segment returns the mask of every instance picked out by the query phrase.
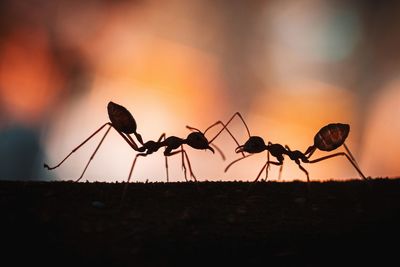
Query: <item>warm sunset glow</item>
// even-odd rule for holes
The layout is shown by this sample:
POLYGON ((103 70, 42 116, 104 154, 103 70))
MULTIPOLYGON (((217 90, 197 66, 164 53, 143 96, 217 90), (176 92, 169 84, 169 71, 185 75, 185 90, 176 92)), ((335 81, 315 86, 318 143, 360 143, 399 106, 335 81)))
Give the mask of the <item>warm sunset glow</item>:
MULTIPOLYGON (((6 132, 25 127, 33 130, 36 144, 44 153, 37 156, 40 162, 56 163, 109 119, 106 108, 108 102, 112 101, 125 107, 134 115, 138 131, 146 141, 157 140, 162 133, 185 138, 190 131, 184 127, 189 125, 203 130, 218 120, 226 121, 237 111, 243 115, 253 135, 262 136, 266 141, 283 144, 304 152, 313 142, 313 138, 320 128, 332 122, 349 123, 352 129, 346 141, 366 176, 397 176, 400 170, 396 160, 398 125, 396 118, 399 84, 392 78, 399 76, 394 49, 386 49, 385 37, 380 42, 370 30, 368 17, 359 5, 345 3, 302 0, 262 2, 230 6, 226 4, 212 5, 198 1, 173 1, 167 4, 161 1, 72 3, 62 0, 59 5, 43 4, 43 9, 9 4, 10 14, 21 12, 17 22, 13 21, 1 37, 0 56, 0 129, 6 132)), ((236 143, 224 132, 215 142, 227 155, 224 163, 219 155, 187 148, 194 171, 200 180, 253 180, 266 160, 266 152, 236 164, 226 174, 223 169, 240 155, 235 153, 236 143)), ((112 130, 86 173, 84 180, 119 181, 126 179, 133 159, 136 153, 112 130)), ((336 158, 314 164, 304 164, 312 180, 359 178, 357 173, 345 158, 336 158)), ((56 179, 77 179, 102 136, 101 132, 65 162, 61 167, 49 172, 56 179)), ((161 148, 159 152, 139 159, 131 181, 165 181, 164 161, 161 148)), ((294 162, 287 158, 284 165, 282 180, 307 179, 294 162)), ((172 181, 183 181, 180 156, 170 157, 170 176, 172 181)), ((245 129, 238 119, 229 126, 241 145, 248 139, 245 129)), ((272 166, 269 178, 276 181, 278 175, 278 167, 272 166)), ((211 139, 218 131, 217 127, 206 134, 211 139)), ((312 157, 326 156, 330 153, 318 151, 312 157)), ((17 137, 11 147, 21 142, 17 137)), ((332 153, 344 151, 340 148, 332 153)))
POLYGON ((8 40, 4 43, 0 54, 0 96, 4 102, 5 108, 10 115, 15 119, 27 123, 38 120, 53 101, 62 86, 62 81, 60 75, 54 67, 53 59, 49 50, 47 38, 42 31, 34 29, 20 29, 10 36, 8 40))
MULTIPOLYGON (((312 145, 315 134, 324 126, 333 122, 350 123, 351 127, 351 133, 346 143, 353 149, 353 153, 357 155, 356 147, 352 142, 355 136, 351 136, 358 130, 354 118, 354 97, 349 91, 316 81, 299 81, 295 83, 272 86, 272 90, 256 99, 248 117, 248 121, 252 134, 262 136, 266 142, 270 141, 274 143, 287 144, 292 149, 304 152, 308 146, 312 145)), ((314 176, 323 179, 357 177, 357 173, 352 168, 345 158, 335 158, 316 164, 304 164, 305 169, 309 170, 311 180, 314 176)), ((283 180, 297 179, 302 180, 306 178, 294 162, 287 158, 285 162, 282 176, 283 180)), ((254 160, 254 158, 237 164, 245 167, 241 175, 244 176, 248 169, 253 169, 256 176, 266 160, 266 152, 263 156, 256 156, 263 159, 254 160)), ((278 176, 278 167, 273 165, 270 178, 276 180, 278 176)), ((314 157, 329 155, 327 152, 316 152, 314 157)), ((243 138, 241 142, 247 141, 243 138)))
MULTIPOLYGON (((216 63, 211 56, 197 50, 161 39, 151 38, 131 51, 126 58, 119 57, 118 64, 113 63, 107 52, 103 51, 104 60, 96 58, 104 63, 97 70, 91 92, 72 110, 68 111, 59 126, 55 128, 57 138, 52 141, 53 147, 57 148, 52 154, 55 158, 61 150, 68 152, 82 140, 108 119, 106 107, 109 100, 123 105, 131 111, 135 118, 138 125, 138 130, 146 140, 156 140, 164 132, 170 135, 174 135, 184 138, 189 132, 185 127, 186 124, 203 130, 218 119, 224 112, 226 104, 222 101, 224 97, 216 63), (74 131, 69 129, 76 129, 79 124, 79 131, 74 131)), ((106 179, 110 181, 126 179, 132 161, 135 154, 120 137, 114 133, 107 141, 91 167, 92 171, 88 171, 88 177, 95 176, 99 180, 106 179), (105 171, 101 166, 108 166, 105 171)), ((135 180, 150 180, 165 181, 165 170, 161 151, 156 155, 151 155, 144 159, 140 159, 135 169, 135 180)), ((81 173, 76 171, 83 168, 82 162, 91 154, 87 154, 78 155, 70 163, 73 167, 66 170, 59 170, 59 175, 63 177, 75 177, 81 173)), ((204 153, 191 156, 193 168, 199 170, 203 169, 204 157, 208 157, 207 162, 215 160, 215 155, 204 153)), ((180 160, 178 155, 170 159, 170 165, 171 177, 182 177, 180 160)), ((116 48, 110 51, 116 51, 120 43, 115 43, 116 48)), ((207 178, 214 174, 209 171, 207 178)), ((193 151, 187 150, 190 156, 193 151)), ((200 170, 197 175, 203 175, 200 170)), ((183 181, 181 178, 174 179, 183 181)))
POLYGON ((383 90, 381 95, 377 98, 376 102, 371 111, 371 118, 366 127, 367 132, 365 141, 363 157, 365 163, 371 176, 397 177, 400 172, 400 161, 398 157, 398 153, 400 150, 400 144, 399 140, 400 132, 400 106, 400 80, 396 80, 389 83, 383 90))

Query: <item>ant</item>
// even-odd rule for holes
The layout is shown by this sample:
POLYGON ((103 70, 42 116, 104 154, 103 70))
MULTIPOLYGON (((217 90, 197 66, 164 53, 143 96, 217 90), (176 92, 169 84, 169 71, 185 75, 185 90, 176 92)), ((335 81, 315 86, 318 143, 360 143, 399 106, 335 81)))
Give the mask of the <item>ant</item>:
MULTIPOLYGON (((109 126, 86 165, 81 175, 76 181, 77 182, 81 180, 89 165, 112 127, 114 128, 134 151, 140 152, 135 157, 132 164, 128 178, 127 183, 129 183, 133 170, 135 164, 139 156, 146 156, 158 151, 161 147, 165 147, 164 153, 167 179, 167 183, 169 180, 167 157, 181 153, 182 157, 182 167, 184 170, 186 182, 187 180, 187 176, 186 172, 185 159, 188 165, 191 177, 196 181, 197 180, 192 170, 188 155, 182 146, 185 144, 195 149, 202 150, 209 150, 215 153, 213 147, 220 153, 223 160, 225 160, 225 156, 219 148, 212 143, 215 139, 222 131, 221 131, 209 142, 205 136, 206 131, 219 124, 225 127, 223 123, 219 121, 213 124, 203 132, 195 128, 189 126, 185 126, 192 132, 184 139, 174 136, 166 137, 164 132, 156 142, 151 140, 144 143, 142 137, 137 131, 137 124, 131 113, 124 107, 109 101, 107 108, 110 121, 104 124, 73 150, 59 163, 53 167, 46 164, 43 166, 49 170, 57 168, 68 158, 81 147, 104 128, 104 127, 109 126), (133 133, 140 145, 139 147, 131 136, 133 133), (173 150, 180 148, 180 150, 174 151, 173 150)), ((235 140, 238 146, 240 144, 235 140)), ((233 138, 233 135, 228 131, 233 138)))
MULTIPOLYGON (((266 150, 268 151, 267 161, 263 166, 258 175, 254 181, 255 183, 259 178, 265 168, 266 172, 266 180, 268 175, 268 169, 270 164, 276 165, 280 166, 279 177, 281 173, 284 159, 284 155, 286 155, 297 164, 302 171, 306 174, 308 184, 310 181, 308 171, 300 163, 314 163, 338 156, 345 156, 364 180, 368 180, 360 169, 356 161, 345 142, 350 130, 350 126, 348 124, 336 123, 331 123, 321 128, 314 138, 314 144, 307 149, 305 154, 298 150, 293 151, 286 145, 285 147, 280 144, 274 144, 269 141, 267 146, 262 137, 256 136, 250 136, 247 142, 243 145, 237 147, 235 151, 238 153, 246 152, 250 154, 236 160, 232 162, 225 168, 225 172, 234 164, 239 161, 254 154, 262 152, 266 150), (348 153, 342 152, 336 153, 312 160, 310 158, 314 152, 318 149, 322 151, 331 151, 336 149, 343 145, 348 153), (270 161, 269 154, 270 154, 278 160, 276 161, 270 161)), ((226 126, 230 123, 228 122, 226 126)))

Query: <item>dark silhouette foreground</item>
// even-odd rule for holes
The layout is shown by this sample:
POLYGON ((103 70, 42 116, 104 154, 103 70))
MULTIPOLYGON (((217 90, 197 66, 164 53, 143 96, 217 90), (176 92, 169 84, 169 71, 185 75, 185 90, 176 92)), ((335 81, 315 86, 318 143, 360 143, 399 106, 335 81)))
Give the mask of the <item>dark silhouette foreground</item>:
POLYGON ((362 181, 311 183, 309 199, 304 198, 308 185, 303 182, 280 183, 264 182, 253 184, 250 193, 246 196, 249 183, 237 182, 170 183, 129 184, 123 206, 119 203, 124 184, 98 183, 49 182, 0 182, 1 232, 3 261, 10 260, 14 263, 28 262, 30 266, 47 262, 55 266, 177 266, 231 266, 239 264, 243 266, 359 266, 366 263, 384 266, 397 257, 397 243, 400 239, 400 179, 379 179, 366 183, 362 181))

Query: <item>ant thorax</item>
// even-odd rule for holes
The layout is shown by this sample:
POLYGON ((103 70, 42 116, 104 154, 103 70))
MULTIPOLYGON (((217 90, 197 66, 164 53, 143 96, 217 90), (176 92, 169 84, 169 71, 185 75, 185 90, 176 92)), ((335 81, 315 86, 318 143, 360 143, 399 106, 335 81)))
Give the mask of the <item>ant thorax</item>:
POLYGON ((251 136, 247 142, 243 145, 243 150, 244 152, 253 153, 259 153, 264 151, 267 147, 264 142, 263 138, 262 138, 258 136, 251 136))
POLYGON ((286 154, 288 154, 288 151, 280 144, 275 144, 269 143, 266 149, 270 152, 272 156, 276 157, 278 160, 278 161, 282 162, 284 159, 283 155, 286 154))

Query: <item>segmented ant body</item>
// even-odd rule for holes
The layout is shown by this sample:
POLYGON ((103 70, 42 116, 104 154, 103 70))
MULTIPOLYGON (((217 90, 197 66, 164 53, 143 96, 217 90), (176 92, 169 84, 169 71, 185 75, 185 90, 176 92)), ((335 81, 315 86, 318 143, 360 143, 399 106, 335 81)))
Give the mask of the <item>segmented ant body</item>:
POLYGON ((266 172, 266 177, 267 179, 269 165, 271 164, 280 166, 279 176, 281 174, 284 158, 285 154, 286 155, 297 164, 300 169, 306 174, 308 183, 309 181, 309 173, 300 163, 314 163, 338 156, 345 156, 357 171, 363 179, 367 179, 360 169, 352 154, 346 145, 345 142, 350 130, 350 126, 347 124, 335 123, 333 124, 329 124, 320 129, 320 131, 314 136, 314 144, 307 149, 305 153, 298 150, 293 151, 286 145, 285 147, 280 144, 274 144, 269 141, 267 146, 262 137, 256 136, 250 136, 248 141, 243 145, 236 148, 236 153, 241 153, 246 152, 250 154, 236 160, 232 162, 226 167, 225 172, 235 163, 247 157, 264 151, 268 151, 268 157, 267 161, 262 168, 254 181, 257 181, 265 168, 266 172), (336 153, 312 160, 309 159, 317 149, 324 151, 331 151, 336 149, 343 145, 348 153, 342 152, 336 153), (269 154, 276 158, 277 161, 271 161, 269 158, 269 154))
MULTIPOLYGON (((187 128, 193 131, 185 139, 174 136, 166 137, 164 132, 157 141, 150 140, 143 144, 144 145, 138 149, 143 152, 136 155, 134 159, 128 179, 128 183, 129 182, 135 165, 138 157, 144 157, 153 153, 157 152, 161 147, 165 147, 164 153, 165 159, 166 168, 167 176, 167 182, 169 181, 168 164, 167 157, 175 155, 181 153, 182 157, 182 168, 184 169, 185 179, 187 182, 187 178, 185 161, 186 159, 189 169, 190 175, 196 182, 197 180, 192 170, 189 158, 183 146, 183 145, 187 145, 195 149, 200 150, 209 150, 215 154, 213 147, 220 153, 222 158, 225 159, 225 157, 221 150, 215 145, 210 143, 205 136, 205 132, 211 127, 209 127, 204 133, 197 129, 187 126, 187 128)), ((211 126, 212 128, 215 124, 211 126)))
POLYGON ((81 147, 104 128, 104 127, 109 126, 86 165, 81 175, 76 181, 77 182, 81 180, 89 165, 112 127, 117 131, 117 132, 128 144, 132 149, 138 152, 133 161, 127 182, 129 183, 136 161, 139 156, 146 156, 158 151, 160 148, 165 147, 164 153, 167 178, 167 183, 169 180, 167 157, 181 153, 182 157, 182 164, 185 174, 185 178, 187 181, 185 159, 188 165, 191 177, 196 181, 196 178, 192 171, 190 162, 187 154, 183 147, 185 144, 195 149, 202 150, 211 150, 214 154, 214 150, 211 145, 219 152, 225 160, 224 156, 222 152, 218 147, 210 143, 217 137, 215 137, 209 142, 205 136, 206 131, 219 124, 225 127, 221 122, 217 122, 212 125, 203 132, 195 128, 187 126, 187 128, 192 131, 185 139, 174 136, 166 137, 164 132, 156 142, 151 140, 144 143, 141 135, 137 131, 137 125, 135 120, 131 113, 124 107, 113 102, 109 102, 107 108, 110 121, 104 124, 73 150, 59 163, 52 167, 44 163, 44 167, 50 170, 57 168, 68 158, 81 147), (138 146, 131 136, 132 133, 135 136, 140 146, 138 146))

